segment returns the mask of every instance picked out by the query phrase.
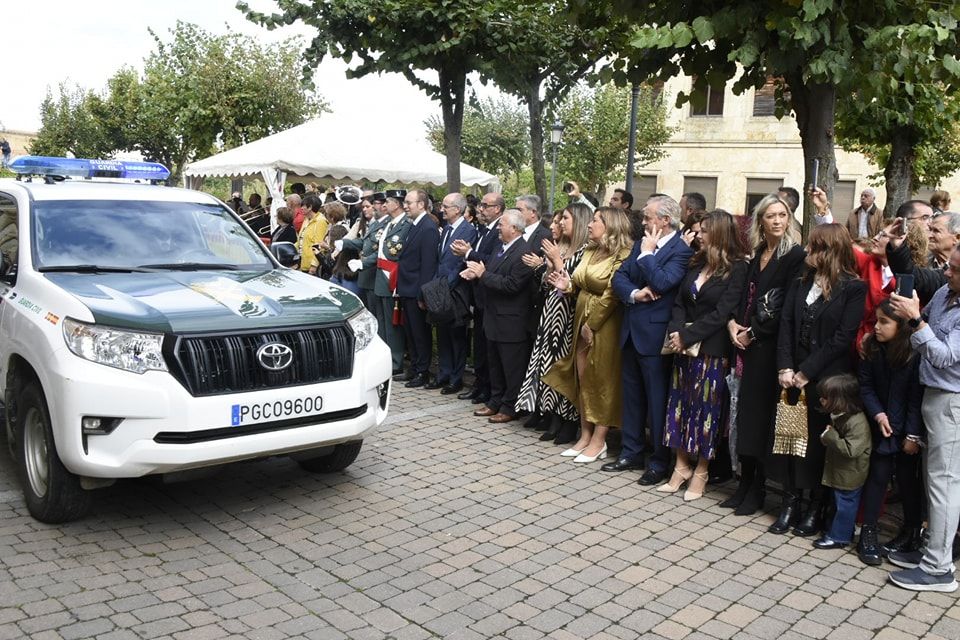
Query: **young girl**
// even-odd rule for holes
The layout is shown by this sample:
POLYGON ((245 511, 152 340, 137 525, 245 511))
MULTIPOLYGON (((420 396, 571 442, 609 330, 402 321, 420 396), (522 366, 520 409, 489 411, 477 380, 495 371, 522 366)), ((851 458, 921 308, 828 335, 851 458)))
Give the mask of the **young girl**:
POLYGON ((833 489, 836 511, 832 524, 825 535, 812 543, 817 549, 836 549, 845 547, 851 541, 862 488, 867 478, 871 447, 871 440, 869 424, 862 410, 859 385, 856 377, 850 374, 840 374, 823 379, 818 386, 821 408, 830 415, 830 421, 821 435, 821 440, 825 448, 825 460, 822 484, 833 489))
POLYGON ((859 558, 868 565, 881 565, 881 556, 891 551, 917 551, 920 547, 923 491, 920 470, 920 443, 924 431, 920 412, 922 391, 919 381, 919 359, 911 349, 910 338, 911 333, 905 321, 894 314, 888 298, 877 306, 874 334, 867 337, 859 370, 862 401, 873 430, 873 449, 868 477, 863 494, 863 523, 857 549, 859 558), (887 486, 895 472, 903 507, 904 523, 901 532, 881 548, 878 542, 878 520, 887 486))

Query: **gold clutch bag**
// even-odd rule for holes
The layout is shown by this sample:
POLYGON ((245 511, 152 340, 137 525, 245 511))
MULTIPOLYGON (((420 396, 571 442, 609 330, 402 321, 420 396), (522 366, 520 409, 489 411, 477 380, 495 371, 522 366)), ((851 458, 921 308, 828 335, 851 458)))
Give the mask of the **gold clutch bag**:
MULTIPOLYGON (((690 357, 697 357, 699 354, 701 342, 697 342, 686 347, 682 352, 682 354, 690 357)), ((664 342, 661 351, 661 355, 669 355, 679 353, 681 353, 673 349, 670 343, 669 334, 664 337, 664 342)), ((686 323, 685 326, 689 326, 693 323, 686 323)))
POLYGON ((787 392, 784 388, 781 394, 780 400, 777 406, 774 439, 772 453, 802 457, 806 455, 808 431, 807 427, 807 410, 805 392, 801 390, 798 402, 790 405, 787 400, 787 392))

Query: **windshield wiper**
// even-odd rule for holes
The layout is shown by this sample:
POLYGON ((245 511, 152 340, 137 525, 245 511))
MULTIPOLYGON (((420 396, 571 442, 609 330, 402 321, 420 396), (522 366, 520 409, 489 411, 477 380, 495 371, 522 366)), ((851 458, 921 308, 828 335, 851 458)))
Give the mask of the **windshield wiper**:
POLYGON ((64 272, 87 273, 144 273, 152 271, 148 268, 142 267, 132 267, 86 264, 81 264, 77 265, 54 265, 39 267, 38 272, 64 272))
POLYGON ((189 271, 212 270, 228 270, 233 271, 241 269, 237 265, 212 263, 190 262, 183 262, 181 263, 161 263, 155 264, 139 265, 138 269, 151 270, 168 270, 189 271))

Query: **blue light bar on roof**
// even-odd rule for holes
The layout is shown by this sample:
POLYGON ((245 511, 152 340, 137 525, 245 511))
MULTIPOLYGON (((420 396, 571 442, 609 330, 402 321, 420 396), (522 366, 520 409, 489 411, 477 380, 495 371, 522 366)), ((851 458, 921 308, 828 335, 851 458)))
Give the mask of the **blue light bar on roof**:
POLYGON ((147 162, 48 157, 38 156, 20 156, 10 163, 10 170, 20 175, 77 177, 84 178, 116 178, 150 180, 167 180, 171 174, 163 164, 147 162))

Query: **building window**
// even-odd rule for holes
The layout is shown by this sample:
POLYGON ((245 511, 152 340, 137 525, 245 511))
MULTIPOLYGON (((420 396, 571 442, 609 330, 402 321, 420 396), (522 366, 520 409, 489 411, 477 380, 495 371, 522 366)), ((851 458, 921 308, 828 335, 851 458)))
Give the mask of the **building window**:
POLYGON ((755 90, 753 108, 753 116, 757 117, 770 116, 775 116, 776 98, 776 80, 772 77, 768 77, 765 84, 762 87, 755 90))
POLYGON ((633 210, 642 210, 644 204, 650 195, 657 192, 657 175, 643 175, 635 174, 631 192, 634 198, 633 210))
POLYGON ((755 206, 766 196, 772 193, 776 193, 783 185, 783 179, 748 178, 747 183, 745 208, 743 213, 746 215, 751 215, 755 206))
POLYGON ((849 214, 855 207, 859 207, 859 202, 858 193, 856 187, 856 181, 852 180, 840 180, 835 183, 833 193, 833 197, 831 205, 831 210, 835 221, 839 223, 846 223, 849 214))
POLYGON ((683 193, 697 192, 703 195, 706 201, 706 210, 709 211, 715 208, 717 188, 717 177, 684 176, 683 193))
MULTIPOLYGON (((701 89, 693 88, 691 98, 691 116, 723 116, 724 95, 725 87, 713 87, 708 85, 705 89, 701 89)), ((696 87, 696 78, 694 78, 692 87, 696 87)))

